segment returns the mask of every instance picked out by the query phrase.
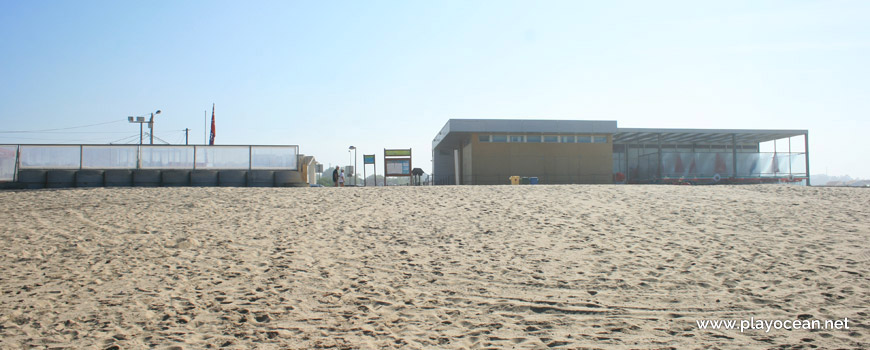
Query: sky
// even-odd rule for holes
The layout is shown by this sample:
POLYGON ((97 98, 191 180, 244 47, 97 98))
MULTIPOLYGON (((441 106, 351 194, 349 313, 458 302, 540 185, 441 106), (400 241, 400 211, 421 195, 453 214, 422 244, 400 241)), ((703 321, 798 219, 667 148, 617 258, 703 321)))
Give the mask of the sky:
POLYGON ((870 2, 866 1, 450 1, 22 1, 0 0, 0 144, 138 142, 139 125, 127 123, 127 116, 139 116, 162 110, 155 118, 155 136, 173 144, 184 143, 184 128, 190 128, 189 143, 204 143, 204 117, 215 105, 216 144, 291 144, 327 166, 351 164, 350 145, 357 146, 360 168, 363 154, 376 154, 380 163, 384 148, 413 148, 413 165, 431 171, 431 141, 450 118, 617 120, 619 127, 653 128, 809 129, 811 172, 870 179, 870 2), (86 126, 40 133, 20 132, 86 126))

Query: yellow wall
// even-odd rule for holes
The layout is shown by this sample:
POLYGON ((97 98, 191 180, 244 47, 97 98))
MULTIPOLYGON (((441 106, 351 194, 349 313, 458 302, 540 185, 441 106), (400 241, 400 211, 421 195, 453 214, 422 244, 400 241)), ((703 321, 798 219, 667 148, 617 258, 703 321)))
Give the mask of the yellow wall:
POLYGON ((520 176, 537 177, 542 184, 612 184, 612 138, 608 135, 608 143, 523 143, 479 142, 478 134, 473 134, 471 139, 472 167, 470 176, 463 174, 464 179, 471 176, 472 182, 463 181, 463 184, 508 184, 510 176, 520 176))

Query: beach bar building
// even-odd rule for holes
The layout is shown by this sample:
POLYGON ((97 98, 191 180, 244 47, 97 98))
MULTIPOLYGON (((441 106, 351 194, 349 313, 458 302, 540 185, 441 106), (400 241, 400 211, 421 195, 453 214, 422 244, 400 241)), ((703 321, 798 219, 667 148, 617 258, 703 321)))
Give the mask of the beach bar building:
POLYGON ((450 119, 432 141, 433 183, 444 185, 477 185, 506 184, 512 176, 531 178, 541 184, 604 184, 623 183, 646 184, 660 183, 693 184, 778 183, 784 182, 809 184, 808 130, 684 129, 619 128, 616 121, 580 120, 454 119, 450 119), (787 149, 778 149, 776 144, 785 142, 787 149), (764 146, 774 148, 762 152, 764 146))

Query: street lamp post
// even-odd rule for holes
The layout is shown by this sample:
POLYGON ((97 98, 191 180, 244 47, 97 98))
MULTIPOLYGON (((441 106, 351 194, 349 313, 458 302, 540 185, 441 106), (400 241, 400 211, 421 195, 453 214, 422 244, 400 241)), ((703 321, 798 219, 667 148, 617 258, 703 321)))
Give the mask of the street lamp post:
MULTIPOLYGON (((353 150, 354 152, 353 156, 354 170, 353 178, 354 180, 354 186, 357 186, 356 177, 357 166, 356 157, 356 147, 354 146, 350 146, 349 149, 349 156, 350 154, 350 150, 353 150)), ((365 178, 364 181, 365 183, 365 178)))
POLYGON ((131 123, 140 123, 140 146, 143 142, 143 124, 148 123, 151 130, 151 144, 153 144, 153 117, 155 114, 159 114, 161 113, 160 109, 155 112, 151 113, 151 119, 146 122, 144 116, 128 116, 128 121, 131 123))
POLYGON ((155 114, 160 114, 161 112, 162 111, 158 110, 155 112, 151 113, 151 116, 148 123, 149 123, 150 135, 150 144, 154 145, 153 144, 154 135, 153 124, 154 126, 153 119, 155 114))

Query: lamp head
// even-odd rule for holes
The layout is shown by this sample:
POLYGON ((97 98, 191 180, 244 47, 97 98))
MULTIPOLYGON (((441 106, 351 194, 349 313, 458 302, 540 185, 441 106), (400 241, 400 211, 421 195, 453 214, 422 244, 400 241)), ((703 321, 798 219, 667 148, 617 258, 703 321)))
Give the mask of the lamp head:
POLYGON ((158 110, 154 113, 157 114, 161 114, 161 110, 158 110))

